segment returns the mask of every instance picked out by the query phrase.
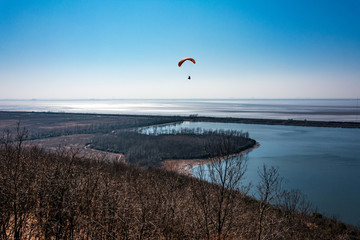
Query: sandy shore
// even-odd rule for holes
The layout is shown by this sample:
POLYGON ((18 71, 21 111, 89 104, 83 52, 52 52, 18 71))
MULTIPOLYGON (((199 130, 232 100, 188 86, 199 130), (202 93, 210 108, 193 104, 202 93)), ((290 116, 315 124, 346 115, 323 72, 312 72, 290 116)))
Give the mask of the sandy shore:
MULTIPOLYGON (((189 176, 193 176, 191 172, 192 168, 196 167, 196 166, 208 164, 211 162, 209 159, 179 159, 175 160, 168 160, 163 162, 162 167, 167 170, 170 171, 174 171, 180 174, 186 175, 189 176)), ((259 147, 261 145, 257 142, 254 146, 241 152, 237 154, 234 154, 234 156, 241 155, 245 154, 259 147)))

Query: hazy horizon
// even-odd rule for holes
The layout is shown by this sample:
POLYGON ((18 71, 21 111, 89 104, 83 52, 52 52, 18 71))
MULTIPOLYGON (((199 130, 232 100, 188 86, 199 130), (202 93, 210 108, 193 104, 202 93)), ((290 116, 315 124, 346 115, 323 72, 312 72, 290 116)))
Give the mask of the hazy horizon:
POLYGON ((6 111, 56 112, 79 113, 114 114, 177 115, 187 116, 192 115, 218 117, 262 118, 265 119, 286 119, 328 121, 341 121, 358 122, 360 119, 359 99, 236 99, 232 99, 65 99, 61 100, 53 99, 47 100, 43 99, 11 100, 0 100, 0 110, 6 111))
POLYGON ((359 100, 358 96, 353 98, 0 98, 0 101, 13 100, 23 100, 27 101, 40 100, 38 101, 44 100, 48 101, 55 100, 87 100, 85 101, 98 100, 359 100))

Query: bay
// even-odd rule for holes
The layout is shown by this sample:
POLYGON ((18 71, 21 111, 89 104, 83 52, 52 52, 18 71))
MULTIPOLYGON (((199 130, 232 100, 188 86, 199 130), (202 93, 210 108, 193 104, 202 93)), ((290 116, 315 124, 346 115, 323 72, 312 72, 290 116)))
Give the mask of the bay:
MULTIPOLYGON (((321 128, 314 127, 283 126, 225 123, 193 122, 185 122, 180 124, 166 126, 162 129, 199 128, 212 129, 237 130, 249 133, 250 137, 254 139, 260 143, 260 147, 255 149, 248 154, 248 169, 246 175, 246 180, 254 185, 259 181, 257 173, 258 168, 263 165, 279 167, 280 175, 284 178, 285 182, 284 187, 287 189, 298 189, 305 194, 310 202, 317 207, 317 211, 324 214, 329 217, 334 217, 351 224, 356 225, 360 224, 360 133, 360 129, 321 128)), ((193 168, 193 173, 195 176, 198 168, 193 168)))

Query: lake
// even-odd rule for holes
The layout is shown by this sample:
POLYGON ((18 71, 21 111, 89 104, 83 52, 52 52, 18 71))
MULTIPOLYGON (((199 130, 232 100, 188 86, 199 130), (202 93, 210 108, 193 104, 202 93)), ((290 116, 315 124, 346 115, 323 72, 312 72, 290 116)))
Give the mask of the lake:
MULTIPOLYGON (((321 128, 317 127, 280 126, 264 125, 197 122, 185 122, 180 124, 167 126, 162 128, 193 128, 241 130, 249 133, 250 137, 254 139, 260 143, 260 147, 252 151, 248 155, 248 167, 246 178, 255 185, 258 180, 257 173, 258 168, 264 164, 271 166, 279 167, 280 176, 284 177, 286 189, 297 189, 301 190, 318 210, 316 210, 330 217, 336 217, 345 222, 355 225, 360 224, 360 129, 321 128)), ((196 167, 193 170, 196 175, 196 167)))

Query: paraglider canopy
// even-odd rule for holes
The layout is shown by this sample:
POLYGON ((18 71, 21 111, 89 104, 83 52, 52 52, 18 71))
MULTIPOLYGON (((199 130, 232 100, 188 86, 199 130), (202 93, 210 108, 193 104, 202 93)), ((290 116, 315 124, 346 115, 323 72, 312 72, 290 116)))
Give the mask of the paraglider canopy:
POLYGON ((185 58, 181 60, 180 60, 178 64, 179 67, 181 67, 181 66, 184 62, 188 60, 193 62, 195 64, 196 63, 194 59, 192 58, 185 58))

